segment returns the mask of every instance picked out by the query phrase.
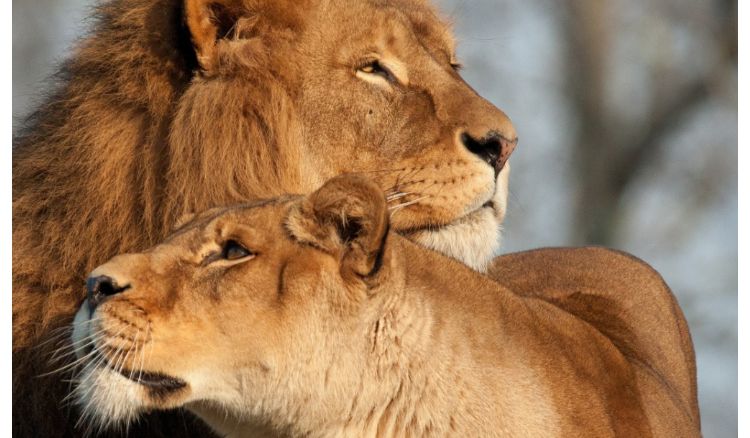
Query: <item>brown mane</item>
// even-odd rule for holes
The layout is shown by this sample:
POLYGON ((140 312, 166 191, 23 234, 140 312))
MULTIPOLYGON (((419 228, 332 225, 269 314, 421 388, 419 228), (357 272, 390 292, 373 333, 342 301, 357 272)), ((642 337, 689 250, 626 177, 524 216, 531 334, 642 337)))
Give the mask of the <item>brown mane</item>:
MULTIPOLYGON (((14 414, 14 435, 63 436, 73 432, 57 429, 62 425, 76 423, 65 419, 72 412, 58 407, 60 401, 49 397, 49 388, 67 388, 59 383, 60 375, 38 379, 36 389, 26 386, 29 378, 47 371, 39 359, 48 355, 32 347, 46 334, 66 323, 82 297, 84 273, 115 254, 149 246, 165 235, 180 214, 242 199, 253 193, 277 193, 295 179, 284 173, 284 156, 256 153, 241 146, 280 138, 268 129, 288 129, 275 111, 282 99, 268 82, 248 83, 244 93, 251 93, 257 98, 234 102, 220 95, 222 102, 203 100, 201 110, 221 111, 221 106, 257 101, 259 106, 224 113, 207 126, 208 118, 193 117, 190 135, 201 136, 200 148, 187 147, 181 133, 169 129, 175 118, 190 118, 195 108, 175 106, 175 102, 190 82, 197 64, 182 18, 182 2, 173 0, 117 0, 98 7, 92 31, 57 75, 57 90, 26 123, 13 145, 13 263, 14 411, 43 412, 47 420, 43 424, 14 414), (245 167, 233 165, 234 172, 225 172, 222 163, 250 162, 255 164, 245 167), (235 120, 226 116, 249 113, 253 116, 235 120), (238 123, 254 124, 238 130, 238 123), (265 174, 254 169, 269 169, 265 174)), ((274 151, 274 147, 258 148, 263 151, 274 151)))

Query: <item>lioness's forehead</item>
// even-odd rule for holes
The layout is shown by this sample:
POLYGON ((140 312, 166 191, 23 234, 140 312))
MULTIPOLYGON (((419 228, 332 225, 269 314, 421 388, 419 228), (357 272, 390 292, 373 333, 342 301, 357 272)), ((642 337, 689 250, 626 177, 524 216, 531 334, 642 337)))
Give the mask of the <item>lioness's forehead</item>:
POLYGON ((259 200, 246 203, 216 208, 207 211, 199 214, 192 220, 173 233, 167 240, 172 241, 176 239, 191 238, 207 239, 215 235, 223 228, 237 224, 253 225, 257 226, 270 225, 269 222, 275 219, 283 220, 283 213, 286 209, 287 204, 296 200, 299 196, 285 196, 279 198, 259 200))

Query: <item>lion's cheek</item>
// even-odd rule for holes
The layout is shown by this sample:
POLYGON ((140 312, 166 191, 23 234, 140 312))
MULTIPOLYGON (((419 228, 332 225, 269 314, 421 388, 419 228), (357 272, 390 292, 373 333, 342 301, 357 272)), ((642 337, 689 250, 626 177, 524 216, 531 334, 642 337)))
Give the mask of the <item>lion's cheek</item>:
POLYGON ((421 245, 460 261, 475 270, 483 273, 499 248, 501 235, 500 225, 492 208, 483 208, 463 218, 457 222, 435 230, 424 229, 412 234, 407 237, 421 245))
POLYGON ((503 223, 507 209, 507 199, 509 191, 509 184, 510 164, 508 161, 499 174, 496 181, 496 189, 493 198, 493 206, 495 210, 495 214, 499 224, 503 223))

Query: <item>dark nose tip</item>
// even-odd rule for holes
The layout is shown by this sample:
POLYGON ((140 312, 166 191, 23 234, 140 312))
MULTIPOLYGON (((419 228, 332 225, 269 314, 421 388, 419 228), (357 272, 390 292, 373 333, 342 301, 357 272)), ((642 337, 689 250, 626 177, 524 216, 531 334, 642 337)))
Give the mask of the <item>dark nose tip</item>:
POLYGON ((91 277, 87 278, 87 292, 89 307, 91 312, 108 297, 119 293, 129 288, 129 285, 119 286, 111 277, 102 275, 101 276, 91 277))
POLYGON ((499 133, 495 131, 491 131, 482 138, 476 138, 465 132, 461 134, 461 141, 469 151, 475 154, 494 168, 495 176, 497 176, 502 169, 517 145, 518 139, 507 139, 499 133))

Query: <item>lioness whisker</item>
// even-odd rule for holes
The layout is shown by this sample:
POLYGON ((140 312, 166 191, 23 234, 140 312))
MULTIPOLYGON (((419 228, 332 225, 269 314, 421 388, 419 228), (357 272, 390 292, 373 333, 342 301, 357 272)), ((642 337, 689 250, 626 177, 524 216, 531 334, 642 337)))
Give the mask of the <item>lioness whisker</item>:
MULTIPOLYGON (((59 353, 56 357, 51 358, 48 362, 50 365, 54 365, 70 357, 75 355, 77 350, 76 346, 72 345, 68 345, 62 348, 69 350, 64 352, 59 353)), ((88 341, 83 345, 77 348, 85 349, 97 341, 93 338, 88 338, 86 339, 82 339, 82 341, 88 341)), ((95 335, 101 334, 100 332, 95 335)))
POLYGON ((64 345, 50 353, 52 357, 51 356, 50 360, 54 359, 54 355, 63 350, 67 349, 84 348, 90 344, 89 340, 93 339, 93 337, 97 336, 105 331, 101 329, 98 332, 92 333, 78 341, 75 341, 71 343, 64 345))
POLYGON ((62 327, 58 328, 51 332, 47 339, 34 346, 33 349, 39 349, 43 348, 53 342, 58 341, 62 339, 66 339, 72 331, 72 327, 66 325, 62 327))
MULTIPOLYGON (((141 362, 139 368, 139 372, 137 380, 139 384, 140 383, 141 383, 145 362, 145 351, 146 349, 144 345, 141 349, 141 362)), ((149 321, 147 324, 146 340, 150 336, 151 324, 149 321)))
MULTIPOLYGON (((88 353, 84 356, 70 363, 58 368, 48 372, 38 375, 38 377, 43 377, 59 373, 70 369, 75 367, 88 360, 93 354, 97 353, 97 349, 93 349, 92 351, 88 353)), ((87 345, 92 344, 97 341, 100 337, 95 337, 97 338, 91 340, 87 345)))
MULTIPOLYGON (((133 341, 133 346, 132 344, 133 349, 137 349, 138 348, 137 343, 137 341, 141 333, 140 334, 140 330, 136 335, 133 341)), ((129 377, 127 377, 131 380, 133 380, 133 374, 135 371, 134 367, 130 367, 129 373, 129 377)))

